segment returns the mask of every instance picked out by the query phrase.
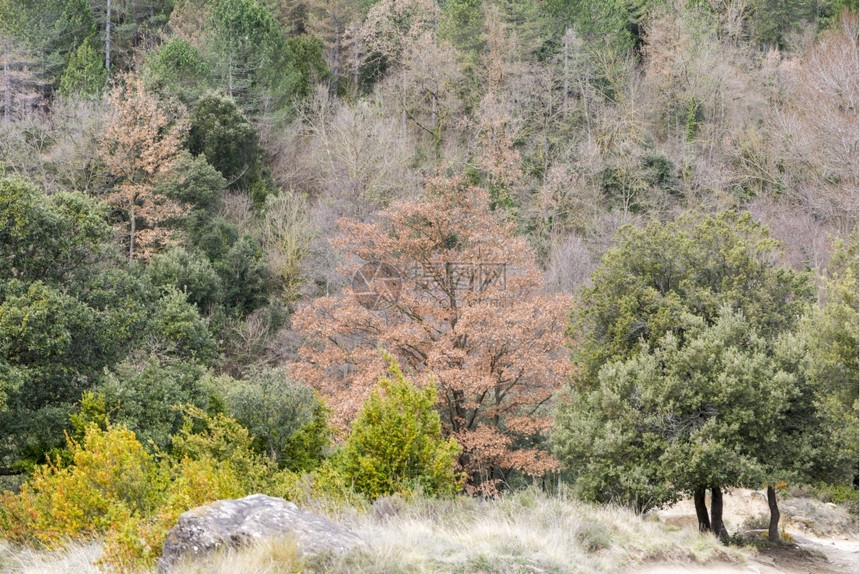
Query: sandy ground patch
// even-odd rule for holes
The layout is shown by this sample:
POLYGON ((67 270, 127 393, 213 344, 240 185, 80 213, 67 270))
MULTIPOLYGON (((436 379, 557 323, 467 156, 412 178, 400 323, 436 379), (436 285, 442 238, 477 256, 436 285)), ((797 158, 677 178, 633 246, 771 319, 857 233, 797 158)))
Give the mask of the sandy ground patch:
MULTIPOLYGON (((833 505, 814 501, 816 521, 809 518, 813 514, 808 501, 802 516, 791 504, 792 500, 780 501, 784 519, 780 523, 794 540, 793 544, 750 553, 746 564, 714 564, 701 566, 684 564, 658 564, 637 570, 637 574, 842 574, 860 574, 860 543, 858 539, 856 523, 845 512, 833 505)), ((737 489, 724 495, 724 521, 730 534, 742 529, 746 521, 769 515, 765 492, 745 489, 737 489)), ((668 525, 683 528, 697 528, 696 515, 692 500, 685 500, 655 513, 661 521, 668 525)))

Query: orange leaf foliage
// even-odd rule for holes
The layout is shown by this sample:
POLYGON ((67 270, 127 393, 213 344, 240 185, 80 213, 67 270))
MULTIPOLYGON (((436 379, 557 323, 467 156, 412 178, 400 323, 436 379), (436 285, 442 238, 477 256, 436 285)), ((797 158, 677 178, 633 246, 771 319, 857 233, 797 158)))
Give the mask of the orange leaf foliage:
POLYGON ((170 242, 171 231, 163 224, 185 214, 187 210, 179 203, 163 195, 155 194, 152 189, 157 177, 169 171, 175 163, 189 125, 184 116, 184 109, 177 109, 170 115, 156 98, 146 92, 141 77, 127 74, 108 96, 108 101, 115 112, 110 119, 100 149, 100 154, 109 172, 121 180, 107 201, 124 212, 129 220, 129 254, 132 259, 137 252, 147 260, 159 248, 170 242))
POLYGON ((421 381, 433 374, 439 388, 438 405, 445 430, 464 447, 459 463, 470 476, 470 488, 491 493, 511 468, 538 477, 558 466, 550 455, 534 446, 550 424, 545 406, 565 376, 568 362, 563 330, 572 301, 566 296, 545 294, 532 250, 524 238, 515 236, 513 227, 488 210, 488 194, 458 181, 434 180, 428 182, 427 200, 395 202, 372 224, 342 219, 335 245, 351 256, 350 263, 343 271, 349 277, 369 261, 384 264, 397 271, 399 293, 390 279, 375 281, 380 304, 366 309, 351 291, 318 299, 295 314, 293 326, 306 338, 299 361, 289 366, 295 375, 318 389, 331 405, 336 424, 344 429, 355 416, 385 366, 377 349, 386 348, 421 381))

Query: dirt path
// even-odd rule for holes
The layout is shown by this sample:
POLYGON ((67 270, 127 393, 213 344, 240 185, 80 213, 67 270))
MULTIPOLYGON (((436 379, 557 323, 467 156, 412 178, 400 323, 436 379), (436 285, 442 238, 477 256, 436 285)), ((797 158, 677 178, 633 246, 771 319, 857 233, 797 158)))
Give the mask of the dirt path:
POLYGON ((812 574, 857 574, 860 569, 858 562, 858 552, 856 546, 851 550, 814 542, 804 539, 793 545, 773 549, 749 555, 745 564, 734 564, 718 563, 702 566, 678 564, 655 565, 637 571, 636 574, 812 574))
MULTIPOLYGON (((745 564, 716 563, 702 566, 683 564, 654 565, 638 570, 638 574, 860 574, 860 543, 858 539, 856 522, 842 510, 831 504, 805 501, 801 513, 791 504, 783 504, 788 511, 783 513, 785 520, 781 522, 787 534, 794 538, 792 543, 755 552, 751 551, 745 564)), ((743 529, 744 524, 759 517, 767 516, 768 511, 765 492, 739 489, 726 495, 724 520, 730 533, 743 529)), ((696 516, 692 501, 686 500, 656 513, 665 524, 679 527, 696 527, 696 516)))
POLYGON ((813 553, 819 553, 827 559, 832 572, 848 574, 857 574, 860 570, 860 553, 858 553, 858 543, 856 539, 852 542, 848 540, 809 538, 799 535, 795 535, 795 542, 803 549, 813 553))

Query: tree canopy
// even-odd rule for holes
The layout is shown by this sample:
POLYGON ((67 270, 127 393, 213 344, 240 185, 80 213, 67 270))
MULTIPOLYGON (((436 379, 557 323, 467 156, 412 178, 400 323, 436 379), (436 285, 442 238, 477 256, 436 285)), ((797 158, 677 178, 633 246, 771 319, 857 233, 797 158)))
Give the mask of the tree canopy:
POLYGON ((566 370, 560 323, 571 300, 559 295, 544 295, 532 251, 507 223, 486 209, 488 194, 459 180, 431 181, 426 200, 397 202, 384 211, 379 222, 342 221, 338 245, 351 256, 349 269, 354 275, 354 292, 319 299, 296 314, 293 326, 308 339, 292 371, 323 394, 331 403, 340 425, 349 423, 372 388, 378 344, 388 349, 401 363, 425 378, 431 374, 439 387, 438 402, 446 432, 464 447, 459 462, 470 475, 471 487, 494 491, 496 483, 513 470, 539 476, 555 468, 555 463, 542 447, 541 435, 549 422, 546 404, 560 384, 566 370))
POLYGON ((792 337, 802 314, 810 310, 811 286, 807 276, 776 267, 774 255, 778 246, 751 218, 725 212, 718 216, 687 216, 668 224, 653 224, 643 229, 623 228, 592 278, 594 285, 584 291, 580 308, 574 313, 571 329, 582 336, 574 350, 575 374, 558 411, 554 451, 571 469, 578 489, 589 498, 631 505, 642 511, 669 503, 683 494, 695 497, 700 526, 722 535, 722 488, 773 484, 779 480, 812 480, 824 478, 834 459, 821 446, 836 436, 832 419, 816 412, 826 393, 809 385, 806 368, 801 364, 804 351, 792 337), (706 511, 704 494, 709 488, 713 496, 710 518, 706 511))
POLYGON ((640 229, 630 226, 621 229, 611 248, 592 277, 592 285, 583 291, 581 305, 573 316, 570 331, 578 339, 573 358, 579 369, 577 383, 586 386, 596 383, 598 370, 608 361, 625 359, 637 353, 642 340, 653 346, 669 331, 681 335, 683 311, 690 312, 713 325, 724 305, 738 311, 761 336, 771 339, 794 326, 812 299, 812 287, 807 275, 777 266, 779 243, 770 237, 767 230, 747 214, 725 212, 716 216, 688 214, 671 223, 654 223, 640 229))

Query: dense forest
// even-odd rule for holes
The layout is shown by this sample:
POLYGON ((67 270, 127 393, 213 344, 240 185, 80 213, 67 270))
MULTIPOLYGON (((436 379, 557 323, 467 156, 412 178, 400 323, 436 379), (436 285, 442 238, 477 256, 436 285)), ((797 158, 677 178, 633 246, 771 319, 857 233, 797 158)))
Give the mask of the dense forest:
POLYGON ((767 487, 769 496, 787 482, 849 489, 858 465, 858 20, 856 3, 837 0, 0 0, 0 487, 0 535, 12 541, 54 543, 72 536, 105 536, 107 563, 122 569, 153 562, 166 530, 182 510, 216 499, 263 491, 288 498, 300 492, 350 501, 395 493, 496 495, 527 485, 568 485, 584 500, 622 504, 643 512, 692 495, 702 528, 724 535, 718 502, 725 487, 767 487))

